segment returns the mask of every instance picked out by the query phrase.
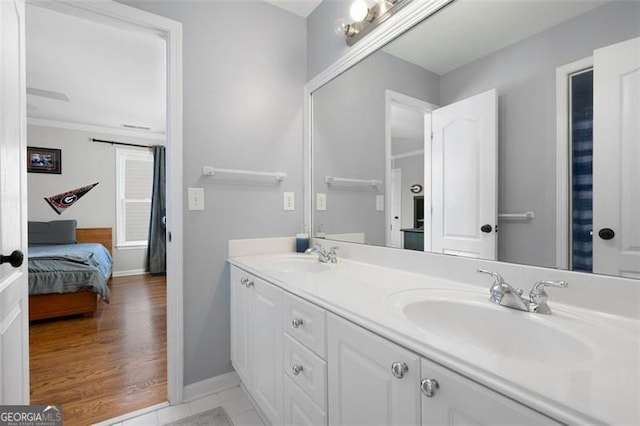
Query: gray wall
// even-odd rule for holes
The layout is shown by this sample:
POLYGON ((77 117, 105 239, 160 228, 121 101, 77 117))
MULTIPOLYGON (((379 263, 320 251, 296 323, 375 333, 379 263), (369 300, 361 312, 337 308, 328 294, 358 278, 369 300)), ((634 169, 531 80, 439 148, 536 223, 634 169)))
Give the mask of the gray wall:
POLYGON ((200 1, 127 1, 130 5, 183 23, 184 153, 184 187, 204 187, 206 211, 188 212, 184 201, 184 292, 185 384, 189 384, 231 371, 230 354, 230 333, 229 268, 225 261, 229 239, 295 235, 302 223, 303 155, 303 87, 306 80, 306 28, 304 19, 261 1, 206 2, 200 1), (267 180, 239 180, 226 177, 201 178, 201 169, 203 165, 264 171, 282 171, 288 173, 288 179, 280 184, 267 180), (284 212, 282 191, 295 192, 296 210, 284 212))
POLYGON ((28 219, 35 221, 45 221, 67 219, 76 219, 79 227, 112 227, 114 233, 113 268, 114 272, 138 270, 144 269, 145 249, 136 249, 118 250, 115 246, 116 218, 116 183, 115 146, 90 142, 89 138, 105 139, 138 144, 150 144, 149 140, 66 129, 29 125, 27 131, 28 146, 62 149, 62 175, 52 174, 28 173, 28 219), (44 198, 96 182, 101 182, 59 216, 44 199, 44 198))
POLYGON ((513 213, 535 211, 535 219, 529 223, 501 222, 498 243, 498 258, 503 261, 542 266, 555 266, 556 152, 556 68, 592 55, 595 49, 640 35, 640 2, 613 2, 551 29, 515 44, 442 76, 440 98, 444 105, 493 88, 497 88, 499 100, 499 212, 513 213))
POLYGON ((385 180, 385 89, 393 90, 438 105, 439 82, 438 76, 419 67, 382 52, 377 52, 315 92, 312 97, 314 114, 313 133, 313 194, 319 193, 327 193, 327 211, 314 211, 314 225, 323 224, 326 234, 364 232, 366 243, 380 245, 385 244, 385 213, 375 209, 376 194, 384 194, 384 184, 375 189, 366 185, 326 185, 324 179, 327 175, 348 178, 385 180))
POLYGON ((346 44, 344 36, 337 35, 333 30, 336 19, 341 18, 349 19, 349 10, 352 2, 344 0, 325 0, 307 17, 307 79, 310 80, 346 53, 351 48, 346 44))

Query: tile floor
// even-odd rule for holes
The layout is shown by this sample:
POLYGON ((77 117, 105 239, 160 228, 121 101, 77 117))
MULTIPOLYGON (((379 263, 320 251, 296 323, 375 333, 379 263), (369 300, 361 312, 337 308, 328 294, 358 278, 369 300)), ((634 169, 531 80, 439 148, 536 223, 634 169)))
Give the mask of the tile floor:
POLYGON ((213 394, 176 406, 168 406, 160 408, 155 411, 138 416, 119 423, 113 423, 112 426, 160 426, 203 412, 221 405, 235 426, 263 426, 263 423, 254 408, 244 391, 239 387, 235 387, 230 389, 213 394))

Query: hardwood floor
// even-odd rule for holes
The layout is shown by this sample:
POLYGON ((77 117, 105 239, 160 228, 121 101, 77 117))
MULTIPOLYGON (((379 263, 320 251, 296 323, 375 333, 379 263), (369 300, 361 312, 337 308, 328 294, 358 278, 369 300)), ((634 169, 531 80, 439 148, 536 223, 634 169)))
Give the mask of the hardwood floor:
POLYGON ((166 288, 164 276, 157 277, 145 276, 114 278, 111 287, 111 303, 98 302, 99 308, 93 317, 74 317, 49 321, 33 322, 30 326, 30 342, 31 404, 47 405, 62 404, 64 425, 87 425, 166 401, 167 397, 166 362, 166 288))

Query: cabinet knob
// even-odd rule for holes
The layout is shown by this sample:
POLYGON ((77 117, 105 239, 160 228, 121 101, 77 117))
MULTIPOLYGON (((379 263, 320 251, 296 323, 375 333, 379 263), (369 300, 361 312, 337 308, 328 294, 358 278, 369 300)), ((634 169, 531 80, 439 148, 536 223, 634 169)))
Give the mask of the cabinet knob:
POLYGON ((424 395, 430 398, 434 396, 436 391, 439 387, 439 386, 438 382, 434 379, 428 378, 421 380, 421 390, 424 395))
POLYGON ((301 365, 295 364, 292 366, 292 370, 293 374, 297 376, 298 375, 303 371, 303 366, 301 365))
POLYGON ((405 373, 408 371, 408 367, 406 363, 402 362, 394 362, 391 367, 392 374, 397 378, 399 379, 403 378, 405 373))
POLYGON ((303 323, 303 319, 299 318, 293 318, 291 323, 292 327, 296 329, 300 327, 303 323))
POLYGON ((254 282, 251 280, 247 280, 247 282, 245 284, 246 287, 249 288, 254 286, 254 282))
POLYGON ((243 278, 242 277, 240 281, 241 283, 241 284, 246 286, 246 284, 248 280, 248 278, 244 277, 243 278))

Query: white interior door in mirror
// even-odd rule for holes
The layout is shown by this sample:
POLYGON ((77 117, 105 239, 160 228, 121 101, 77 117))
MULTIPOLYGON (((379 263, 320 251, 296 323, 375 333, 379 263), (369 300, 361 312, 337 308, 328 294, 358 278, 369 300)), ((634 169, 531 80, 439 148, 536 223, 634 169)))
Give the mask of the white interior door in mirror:
POLYGON ((391 230, 391 238, 390 245, 391 247, 402 248, 401 222, 401 199, 402 169, 391 169, 391 184, 390 188, 391 208, 390 216, 391 230))
POLYGON ((497 96, 496 90, 490 90, 435 110, 432 115, 433 138, 432 145, 432 251, 441 253, 495 260, 497 256, 497 238, 496 234, 497 214, 497 96))
POLYGON ((594 272, 636 278, 640 278, 640 83, 640 38, 635 38, 627 41, 595 50, 594 55, 594 106, 594 132, 593 173, 594 225, 593 238, 594 272))

